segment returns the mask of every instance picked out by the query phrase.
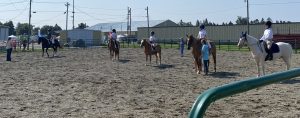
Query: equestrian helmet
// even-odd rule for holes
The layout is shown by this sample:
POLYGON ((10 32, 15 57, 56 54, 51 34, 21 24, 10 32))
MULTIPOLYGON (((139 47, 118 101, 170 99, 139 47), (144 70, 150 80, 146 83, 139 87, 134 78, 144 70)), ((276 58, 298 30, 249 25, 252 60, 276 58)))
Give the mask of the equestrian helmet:
POLYGON ((151 33, 151 37, 152 36, 155 34, 154 31, 151 31, 150 35, 151 33))
POLYGON ((205 27, 202 23, 200 26, 200 30, 204 29, 205 27))
POLYGON ((112 29, 112 32, 116 33, 116 30, 114 29, 112 29))
POLYGON ((270 28, 272 24, 272 22, 270 21, 268 21, 264 24, 269 28, 270 28))

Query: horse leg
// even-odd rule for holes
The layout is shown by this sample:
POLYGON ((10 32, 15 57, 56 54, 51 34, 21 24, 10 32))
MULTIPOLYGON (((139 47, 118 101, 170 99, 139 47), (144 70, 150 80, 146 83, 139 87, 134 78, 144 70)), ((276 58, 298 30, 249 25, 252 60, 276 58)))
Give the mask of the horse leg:
POLYGON ((161 53, 159 53, 159 65, 161 65, 161 53))
POLYGON ((286 65, 286 70, 289 70, 290 69, 291 61, 291 56, 287 57, 283 57, 283 59, 286 65))
POLYGON ((216 73, 216 52, 213 53, 214 66, 214 70, 216 73))
POLYGON ((156 64, 158 64, 158 53, 154 56, 156 56, 156 64))
MULTIPOLYGON (((261 76, 260 75, 260 67, 259 62, 260 64, 259 59, 255 59, 257 67, 257 77, 261 76)), ((263 70, 264 72, 264 68, 263 66, 263 70)), ((264 60, 263 59, 263 61, 264 61, 264 60)))
POLYGON ((151 66, 151 61, 152 55, 150 53, 149 58, 150 64, 151 66))
POLYGON ((46 53, 49 59, 48 48, 46 48, 46 49, 46 53))
POLYGON ((44 57, 44 48, 42 48, 42 57, 44 57))
POLYGON ((146 64, 145 64, 147 67, 148 56, 149 55, 145 54, 146 56, 146 64))

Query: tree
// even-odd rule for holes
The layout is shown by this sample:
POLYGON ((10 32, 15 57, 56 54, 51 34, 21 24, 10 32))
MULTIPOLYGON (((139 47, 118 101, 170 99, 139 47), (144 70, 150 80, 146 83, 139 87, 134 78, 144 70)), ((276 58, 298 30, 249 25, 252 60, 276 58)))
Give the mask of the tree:
POLYGON ((90 27, 85 24, 87 23, 81 23, 77 25, 79 26, 75 29, 84 29, 88 27, 90 27))
MULTIPOLYGON (((29 27, 28 23, 18 23, 16 29, 16 33, 17 35, 21 35, 26 34, 27 36, 29 29, 29 28, 28 25, 29 27)), ((31 24, 31 28, 33 27, 31 24)), ((31 30, 33 29, 30 29, 31 30)))
POLYGON ((61 31, 63 29, 61 27, 56 24, 55 25, 53 28, 53 31, 61 31))
POLYGON ((241 25, 246 25, 248 23, 248 19, 245 17, 238 16, 237 21, 236 19, 236 24, 241 25))
POLYGON ((265 22, 263 17, 260 22, 260 24, 264 24, 265 22))
POLYGON ((179 26, 184 26, 184 23, 181 19, 179 23, 178 22, 179 26))
POLYGON ((15 29, 12 21, 9 21, 3 24, 4 26, 8 26, 9 28, 9 35, 15 35, 15 29))
POLYGON ((200 26, 200 24, 199 20, 197 20, 195 26, 198 26, 196 27, 200 26))
POLYGON ((230 26, 234 25, 233 24, 231 21, 227 24, 230 26))
POLYGON ((207 19, 207 17, 204 21, 203 19, 203 24, 206 25, 210 24, 209 23, 207 19))
POLYGON ((38 31, 40 30, 40 27, 36 27, 34 28, 32 33, 34 34, 32 35, 38 35, 38 31))

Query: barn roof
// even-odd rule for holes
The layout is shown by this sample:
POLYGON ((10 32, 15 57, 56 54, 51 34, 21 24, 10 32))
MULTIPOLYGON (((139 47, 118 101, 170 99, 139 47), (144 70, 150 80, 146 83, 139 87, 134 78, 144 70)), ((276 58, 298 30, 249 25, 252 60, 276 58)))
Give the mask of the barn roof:
MULTIPOLYGON (((108 32, 112 30, 110 29, 116 29, 118 31, 127 31, 127 22, 115 22, 113 23, 99 23, 93 26, 87 28, 85 29, 94 30, 101 30, 103 32, 108 32)), ((177 24, 170 20, 150 20, 149 23, 149 27, 154 27, 158 25, 158 26, 162 25, 167 26, 169 23, 172 27, 173 26, 177 24)), ((146 27, 148 26, 147 21, 132 21, 131 23, 132 27, 131 25, 131 31, 137 31, 137 28, 140 27, 146 27)))

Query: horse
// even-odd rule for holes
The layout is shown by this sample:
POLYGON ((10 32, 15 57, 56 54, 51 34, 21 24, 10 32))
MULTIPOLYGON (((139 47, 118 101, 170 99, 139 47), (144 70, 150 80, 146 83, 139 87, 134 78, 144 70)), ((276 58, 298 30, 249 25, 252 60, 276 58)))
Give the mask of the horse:
POLYGON ((109 39, 109 43, 108 46, 110 53, 110 57, 113 61, 113 55, 115 60, 116 60, 116 57, 119 61, 119 54, 120 46, 118 42, 116 41, 118 46, 116 48, 115 44, 116 45, 115 43, 116 42, 111 39, 109 39))
MULTIPOLYGON (((197 39, 191 35, 186 35, 187 37, 187 48, 189 51, 191 47, 193 48, 192 51, 193 59, 194 57, 195 70, 197 73, 197 75, 198 73, 199 75, 202 70, 202 66, 201 51, 202 47, 201 40, 206 40, 204 39, 197 39)), ((212 55, 214 63, 214 70, 216 73, 216 48, 215 43, 209 40, 208 42, 210 43, 211 47, 209 51, 209 54, 212 55)))
POLYGON ((156 56, 156 65, 158 62, 158 57, 159 59, 159 65, 161 65, 161 49, 160 45, 156 45, 155 48, 155 50, 152 50, 151 44, 146 40, 148 39, 145 39, 141 40, 141 45, 139 46, 144 47, 144 51, 146 58, 146 64, 144 65, 147 65, 148 57, 149 55, 150 59, 150 65, 151 63, 151 56, 154 55, 156 56))
POLYGON ((48 50, 48 48, 53 48, 53 56, 54 58, 54 54, 58 53, 57 52, 57 48, 59 47, 60 49, 61 47, 58 40, 56 39, 54 40, 54 44, 52 44, 49 40, 44 37, 39 37, 38 40, 38 44, 42 43, 42 50, 43 54, 42 52, 42 57, 44 57, 44 52, 46 51, 47 56, 49 57, 48 50))
MULTIPOLYGON (((255 60, 257 68, 257 76, 260 76, 260 65, 261 63, 263 74, 264 76, 265 74, 265 64, 264 66, 265 60, 266 55, 267 57, 267 53, 266 51, 263 43, 260 43, 260 41, 254 37, 251 36, 246 33, 242 33, 237 46, 240 48, 242 48, 246 42, 251 51, 252 55, 252 56, 255 60)), ((279 42, 275 43, 277 44, 279 48, 279 52, 274 53, 273 56, 273 60, 275 60, 279 58, 282 58, 286 65, 286 68, 288 71, 291 65, 291 60, 293 49, 292 51, 292 47, 289 43, 279 42)), ((269 43, 269 42, 270 41, 266 42, 269 43)))

